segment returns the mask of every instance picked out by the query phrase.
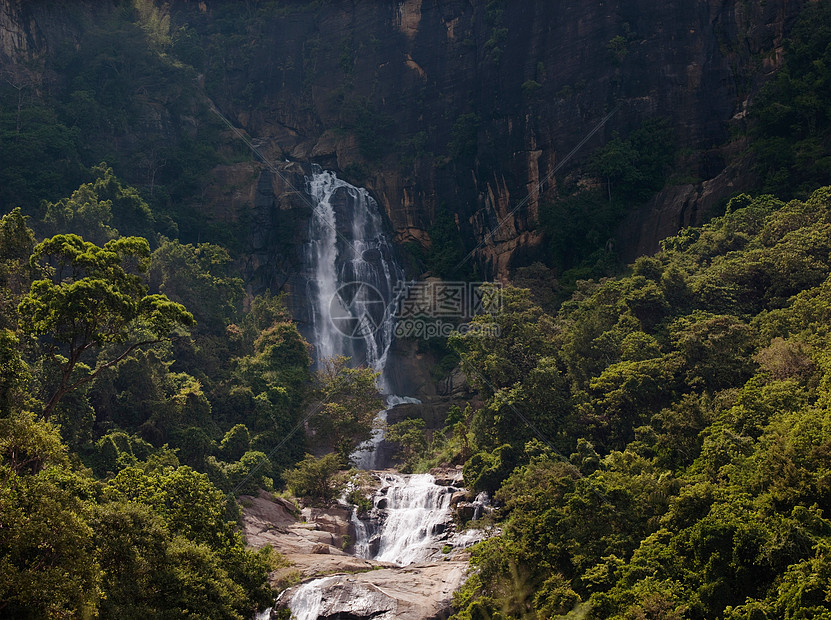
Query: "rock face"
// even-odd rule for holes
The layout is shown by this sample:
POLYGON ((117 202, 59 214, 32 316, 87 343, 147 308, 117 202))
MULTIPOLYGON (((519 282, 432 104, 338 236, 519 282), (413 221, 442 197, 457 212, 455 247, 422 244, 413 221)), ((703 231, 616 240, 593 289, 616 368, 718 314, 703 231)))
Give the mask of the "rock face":
MULTIPOLYGON (((210 96, 262 145, 262 151, 273 160, 313 161, 341 171, 350 182, 370 188, 387 214, 399 241, 429 244, 429 228, 441 206, 453 213, 464 238, 479 242, 478 259, 483 274, 504 276, 513 263, 532 259, 540 238, 534 227, 539 204, 553 196, 553 172, 570 150, 614 107, 618 111, 561 172, 566 172, 616 131, 625 134, 647 118, 666 117, 677 130, 679 147, 695 153, 685 164, 690 176, 711 180, 726 172, 731 179, 704 187, 665 192, 639 215, 646 218, 657 212, 663 223, 658 227, 625 225, 620 236, 624 254, 654 248, 657 236, 675 232, 679 223, 697 222, 711 202, 723 199, 741 179, 728 167, 730 127, 740 126, 750 97, 781 62, 783 37, 804 2, 773 0, 768 2, 619 0, 599 3, 540 0, 506 1, 426 0, 380 3, 341 0, 259 15, 247 25, 248 42, 227 52, 226 63, 236 71, 224 73, 210 96), (246 88, 253 93, 254 109, 234 96, 246 88)), ((208 19, 222 12, 223 2, 174 0, 170 8, 173 19, 206 36, 208 19)))
POLYGON ((443 562, 406 569, 382 569, 366 573, 327 577, 314 584, 315 593, 303 591, 301 586, 295 591, 286 591, 286 596, 299 592, 301 598, 307 596, 311 599, 308 604, 318 604, 316 618, 323 620, 340 618, 357 619, 367 618, 386 620, 437 620, 449 617, 452 595, 461 585, 465 577, 466 565, 460 562, 443 562))
POLYGON ((274 585, 283 588, 300 579, 301 583, 288 588, 278 598, 276 609, 290 607, 299 620, 327 618, 397 618, 413 620, 448 618, 453 594, 461 585, 466 575, 468 554, 466 548, 484 535, 476 530, 457 532, 454 522, 453 499, 459 504, 466 495, 464 491, 455 487, 461 482, 461 470, 454 468, 435 469, 434 475, 400 476, 390 471, 373 472, 379 486, 373 498, 374 509, 359 520, 347 506, 335 505, 325 508, 306 508, 301 512, 287 502, 264 493, 257 497, 243 497, 243 532, 249 545, 257 548, 268 544, 285 556, 292 565, 270 575, 274 585), (352 552, 363 557, 347 554, 342 548, 352 552))
MULTIPOLYGON (((251 217, 251 234, 243 250, 249 257, 246 274, 254 289, 290 287, 292 255, 303 232, 296 227, 307 207, 296 194, 301 180, 278 171, 286 160, 317 163, 370 190, 384 210, 398 241, 430 246, 429 232, 440 210, 451 213, 483 276, 505 276, 513 266, 536 258, 541 238, 536 226, 539 204, 555 196, 555 169, 566 175, 617 131, 624 135, 648 118, 665 117, 675 126, 680 150, 691 153, 683 163, 685 175, 702 181, 665 191, 623 224, 617 244, 626 257, 655 248, 658 238, 701 219, 708 208, 743 187, 749 178, 735 162, 743 149, 730 139, 731 128, 742 130, 747 107, 762 83, 781 65, 784 35, 807 0, 754 2, 735 0, 616 0, 588 3, 575 0, 433 0, 248 3, 244 9, 226 0, 156 0, 161 15, 170 15, 171 32, 187 32, 192 44, 209 52, 195 67, 202 95, 251 137, 268 166, 261 160, 217 168, 197 201, 204 217, 232 222, 251 217), (564 158, 610 110, 617 110, 604 127, 567 163, 564 158)), ((116 9, 115 0, 56 2, 9 0, 0 5, 0 64, 21 67, 83 41, 86 29, 99 27, 95 19, 116 9)), ((171 126, 194 121, 166 110, 164 101, 154 101, 144 116, 164 119, 130 129, 164 141, 170 139, 171 126)), ((239 144, 239 138, 228 131, 228 144, 239 144)), ((119 148, 137 147, 127 138, 119 148)))

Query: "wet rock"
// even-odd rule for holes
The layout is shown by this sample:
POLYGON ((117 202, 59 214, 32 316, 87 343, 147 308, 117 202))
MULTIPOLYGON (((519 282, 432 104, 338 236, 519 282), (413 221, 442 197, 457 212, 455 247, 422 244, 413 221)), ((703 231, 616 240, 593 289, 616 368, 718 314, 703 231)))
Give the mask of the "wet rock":
POLYGON ((473 503, 467 502, 459 502, 456 507, 456 514, 459 519, 463 521, 468 521, 474 518, 476 511, 476 507, 473 503))
POLYGON ((457 505, 461 502, 466 500, 467 496, 467 491, 455 491, 452 495, 450 499, 449 505, 452 507, 457 505))
POLYGON ((435 478, 435 483, 441 486, 463 487, 463 471, 461 467, 438 467, 430 470, 430 474, 435 478))

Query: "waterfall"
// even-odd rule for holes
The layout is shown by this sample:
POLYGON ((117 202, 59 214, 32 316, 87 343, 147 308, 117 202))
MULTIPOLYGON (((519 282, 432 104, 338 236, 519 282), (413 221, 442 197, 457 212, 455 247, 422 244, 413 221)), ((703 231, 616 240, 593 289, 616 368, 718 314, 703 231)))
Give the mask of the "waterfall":
MULTIPOLYGON (((342 181, 334 173, 315 167, 306 184, 314 205, 305 257, 309 273, 307 291, 310 308, 310 339, 314 346, 316 362, 338 355, 350 356, 355 364, 365 364, 382 373, 378 388, 385 394, 388 409, 400 404, 421 402, 416 399, 391 394, 384 373, 388 353, 393 338, 395 297, 404 279, 403 271, 394 258, 393 248, 385 238, 377 205, 367 192, 342 181)), ((424 561, 440 552, 439 536, 451 520, 449 504, 452 488, 438 486, 430 474, 403 476, 384 474, 381 490, 374 497, 374 514, 383 507, 385 516, 379 531, 371 533, 377 550, 373 553, 367 524, 353 511, 351 518, 356 533, 355 554, 359 557, 383 561, 402 566, 424 561)), ((296 620, 317 619, 326 603, 326 590, 338 585, 340 577, 325 577, 302 584, 294 592, 287 604, 296 620)), ((353 461, 365 470, 375 468, 377 446, 383 438, 383 428, 379 428, 353 455, 353 461)), ((379 420, 385 421, 386 410, 379 413, 379 420)))
POLYGON ((294 594, 290 602, 290 608, 293 620, 317 620, 319 615, 319 611, 323 598, 323 594, 327 586, 338 581, 340 577, 334 576, 314 580, 301 585, 294 594))
POLYGON ((394 332, 394 303, 405 274, 394 258, 394 250, 384 233, 382 220, 376 203, 365 189, 356 187, 337 178, 336 173, 314 166, 311 176, 307 178, 307 190, 314 205, 305 252, 306 263, 309 273, 306 292, 311 306, 311 341, 315 348, 315 362, 341 355, 349 356, 356 365, 364 364, 382 373, 381 382, 382 391, 386 385, 383 373, 394 332))
MULTIPOLYGON (((441 553, 441 545, 451 542, 453 547, 463 547, 470 544, 467 540, 456 542, 455 537, 447 537, 446 528, 452 521, 449 499, 456 487, 438 486, 431 474, 399 475, 384 473, 382 477, 382 485, 373 498, 373 514, 383 512, 385 516, 379 531, 374 534, 377 551, 373 554, 367 523, 358 518, 357 510, 352 511, 351 520, 355 528, 356 538, 354 546, 356 556, 391 563, 401 567, 435 560, 441 553)), ((288 602, 293 617, 299 620, 315 620, 323 614, 327 599, 326 589, 338 585, 343 576, 331 576, 312 580, 297 588, 288 602)))
POLYGON ((372 469, 376 467, 377 449, 384 437, 383 427, 388 409, 404 402, 421 402, 416 399, 389 394, 389 386, 384 373, 389 350, 393 340, 395 323, 394 308, 405 275, 395 259, 395 253, 384 233, 382 220, 376 203, 365 189, 356 187, 337 178, 336 174, 314 165, 311 177, 307 177, 307 190, 314 205, 305 257, 310 276, 307 282, 307 293, 311 308, 310 340, 315 348, 315 362, 341 355, 350 357, 355 365, 365 364, 380 373, 379 389, 386 397, 386 409, 379 413, 371 439, 360 446, 351 458, 359 469, 372 469))
POLYGON ((424 560, 437 550, 437 536, 443 533, 446 524, 450 518, 449 502, 450 488, 436 485, 434 477, 429 474, 420 474, 407 477, 388 475, 389 484, 386 494, 386 504, 387 516, 381 531, 378 552, 375 559, 392 563, 402 566, 424 560))

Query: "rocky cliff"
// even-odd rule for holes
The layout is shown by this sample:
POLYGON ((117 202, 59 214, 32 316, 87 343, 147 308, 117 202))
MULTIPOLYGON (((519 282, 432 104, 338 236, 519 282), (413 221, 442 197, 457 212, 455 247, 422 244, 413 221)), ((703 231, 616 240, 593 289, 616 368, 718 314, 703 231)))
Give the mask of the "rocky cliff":
MULTIPOLYGON (((677 164, 692 187, 664 192, 627 221, 620 236, 625 255, 654 249, 657 239, 701 218, 710 207, 752 181, 731 164, 743 150, 730 141, 730 129, 740 128, 749 99, 781 60, 783 36, 801 4, 782 0, 764 3, 713 0, 696 2, 527 0, 523 2, 408 0, 401 2, 362 2, 288 3, 264 22, 262 15, 249 21, 245 39, 222 60, 227 70, 213 80, 213 99, 258 141, 269 159, 310 161, 341 170, 351 182, 369 187, 384 207, 399 240, 429 244, 428 231, 438 208, 449 208, 470 247, 480 243, 479 258, 490 274, 504 275, 514 263, 531 258, 540 239, 535 220, 540 201, 555 199, 557 188, 552 171, 610 109, 618 111, 562 170, 577 168, 588 153, 618 131, 624 135, 647 118, 666 117, 676 129, 681 155, 677 164), (251 105, 241 105, 237 94, 248 88, 251 105)), ((175 1, 170 8, 174 18, 207 36, 211 14, 222 10, 222 3, 175 1)))
MULTIPOLYGON (((659 238, 701 218, 730 195, 754 183, 751 171, 743 162, 744 145, 730 136, 742 133, 746 108, 762 82, 781 64, 783 36, 805 2, 717 0, 678 1, 466 0, 231 2, 224 0, 176 0, 155 3, 153 29, 163 24, 172 42, 165 53, 193 67, 199 74, 191 86, 249 136, 259 153, 252 163, 226 164, 201 184, 193 208, 216 221, 237 221, 252 216, 251 236, 243 250, 254 257, 249 267, 262 285, 280 287, 291 252, 275 255, 271 248, 295 228, 291 218, 303 209, 274 167, 289 161, 318 163, 371 190, 384 209, 398 240, 430 246, 430 230, 440 210, 451 213, 467 250, 475 248, 480 273, 501 276, 536 257, 541 239, 537 224, 539 204, 557 198, 557 180, 580 169, 588 154, 615 134, 626 135, 648 118, 667 118, 676 130, 678 147, 673 185, 628 217, 618 232, 618 244, 626 258, 654 249, 659 238), (567 162, 564 158, 612 110, 616 114, 567 162)), ((39 60, 47 74, 58 50, 81 46, 86 33, 106 11, 127 10, 131 3, 112 0, 100 4, 0 1, 0 60, 5 65, 39 60)), ((155 124, 146 122, 165 106, 165 99, 146 83, 137 97, 146 114, 127 132, 155 132, 173 142, 170 126, 186 126, 190 139, 205 131, 192 103, 155 124)), ((144 181, 135 169, 116 170, 129 181, 144 181)), ((221 139, 237 144, 240 138, 228 130, 221 139)))

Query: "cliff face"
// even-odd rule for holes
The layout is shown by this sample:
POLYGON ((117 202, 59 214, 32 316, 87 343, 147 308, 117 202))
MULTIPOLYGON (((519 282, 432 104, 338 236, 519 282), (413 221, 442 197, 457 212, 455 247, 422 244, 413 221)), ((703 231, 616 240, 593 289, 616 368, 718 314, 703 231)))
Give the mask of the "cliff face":
MULTIPOLYGON (((482 245, 478 255, 489 273, 504 276, 514 260, 531 258, 540 239, 535 227, 538 204, 556 195, 551 172, 609 110, 617 108, 616 115, 562 169, 566 172, 616 131, 625 134, 647 118, 666 117, 675 128, 681 152, 694 153, 683 161, 686 176, 703 181, 723 176, 709 187, 665 192, 623 225, 621 238, 624 254, 654 249, 658 237, 699 219, 705 209, 741 187, 742 176, 728 166, 730 125, 740 125, 749 99, 781 59, 783 35, 801 4, 782 0, 754 4, 729 0, 656 2, 652 0, 487 2, 410 0, 394 3, 342 1, 296 6, 248 28, 249 40, 225 60, 235 69, 222 75, 210 95, 260 143, 269 158, 312 161, 341 170, 351 182, 367 186, 384 206, 399 240, 430 243, 426 233, 440 204, 454 213, 464 236, 482 245), (247 88, 254 93, 251 107, 241 107, 235 94, 247 88), (641 225, 657 215, 665 223, 641 225)), ((175 19, 198 28, 222 3, 177 1, 170 8, 175 19)))
MULTIPOLYGON (((730 0, 611 0, 584 2, 573 0, 405 0, 401 2, 330 1, 270 3, 217 0, 174 0, 155 3, 159 11, 169 13, 174 41, 188 34, 203 94, 251 137, 265 158, 283 168, 287 159, 335 168, 350 182, 368 187, 384 209, 398 240, 430 245, 429 231, 439 209, 450 211, 483 274, 504 277, 512 267, 537 257, 541 236, 536 227, 539 203, 555 199, 557 176, 578 170, 590 152, 618 132, 624 136, 648 118, 667 118, 676 130, 680 156, 676 164, 688 184, 665 190, 622 224, 617 244, 626 258, 654 249, 659 238, 701 218, 708 209, 753 180, 746 166, 739 165, 742 143, 730 142, 731 130, 741 129, 748 101, 781 62, 783 36, 804 2, 781 0, 753 3, 730 0), (565 157, 612 110, 612 118, 567 162, 565 157)), ((252 217, 250 273, 276 287, 280 277, 265 277, 292 253, 269 257, 270 248, 295 227, 292 217, 303 212, 302 204, 284 194, 283 180, 258 162, 216 169, 199 198, 199 209, 219 220, 252 217)), ((109 10, 125 2, 100 3, 6 0, 0 3, 0 61, 5 64, 47 57, 63 44, 79 44, 103 3, 109 10)), ((149 85, 142 93, 149 109, 160 106, 149 85)), ((169 122, 194 123, 183 114, 169 122)), ((165 133, 163 126, 135 129, 165 133)))

